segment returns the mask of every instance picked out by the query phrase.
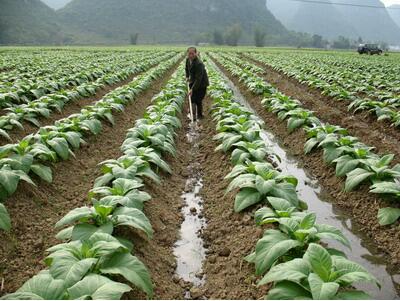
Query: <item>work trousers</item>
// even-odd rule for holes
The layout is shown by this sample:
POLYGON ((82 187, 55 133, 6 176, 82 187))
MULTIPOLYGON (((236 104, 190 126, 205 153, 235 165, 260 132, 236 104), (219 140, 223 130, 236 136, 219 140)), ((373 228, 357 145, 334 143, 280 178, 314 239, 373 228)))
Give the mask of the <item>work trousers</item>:
POLYGON ((204 117, 203 116, 203 99, 205 98, 206 94, 207 88, 201 88, 201 89, 193 91, 191 99, 193 108, 193 114, 195 119, 204 117))

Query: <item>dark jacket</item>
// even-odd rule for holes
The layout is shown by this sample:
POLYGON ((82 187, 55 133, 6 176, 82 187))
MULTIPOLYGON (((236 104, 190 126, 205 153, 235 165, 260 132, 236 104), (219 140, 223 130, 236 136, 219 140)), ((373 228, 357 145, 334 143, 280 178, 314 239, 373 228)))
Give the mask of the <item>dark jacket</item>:
POLYGON ((186 60, 186 76, 189 80, 189 86, 193 91, 197 91, 202 89, 206 89, 209 85, 209 81, 207 72, 203 63, 199 58, 195 58, 191 63, 189 59, 186 60))

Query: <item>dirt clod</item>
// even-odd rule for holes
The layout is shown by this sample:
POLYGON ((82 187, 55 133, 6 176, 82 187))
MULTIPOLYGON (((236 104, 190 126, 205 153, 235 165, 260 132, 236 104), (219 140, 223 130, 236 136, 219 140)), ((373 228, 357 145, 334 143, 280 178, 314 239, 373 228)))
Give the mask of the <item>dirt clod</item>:
POLYGON ((230 253, 231 255, 231 250, 229 248, 225 247, 220 251, 218 252, 219 256, 225 257, 229 257, 230 253))

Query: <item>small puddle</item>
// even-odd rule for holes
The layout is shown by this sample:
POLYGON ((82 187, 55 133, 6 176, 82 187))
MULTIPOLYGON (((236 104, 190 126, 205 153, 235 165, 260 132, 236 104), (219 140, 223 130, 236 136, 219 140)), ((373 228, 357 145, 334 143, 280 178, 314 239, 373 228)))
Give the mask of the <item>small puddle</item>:
MULTIPOLYGON (((273 158, 272 159, 284 175, 294 175, 299 181, 297 189, 300 199, 306 201, 308 205, 309 211, 317 213, 317 222, 331 225, 340 229, 349 240, 352 248, 351 250, 335 241, 326 241, 330 246, 338 249, 345 253, 349 259, 361 265, 365 268, 378 279, 382 286, 381 290, 372 284, 361 284, 355 285, 356 288, 368 292, 373 299, 385 300, 396 299, 400 298, 395 287, 400 284, 400 279, 399 275, 394 275, 386 265, 384 256, 378 252, 374 245, 374 242, 363 233, 359 229, 352 221, 350 216, 332 203, 329 196, 323 190, 319 185, 317 180, 310 175, 301 167, 294 157, 289 155, 280 145, 280 141, 270 132, 264 130, 261 135, 269 149, 279 157, 280 161, 273 158)), ((251 110, 257 118, 261 119, 248 103, 233 82, 222 73, 227 85, 233 90, 235 99, 251 110)), ((218 70, 220 69, 215 65, 218 70)))
MULTIPOLYGON (((192 158, 187 168, 189 177, 186 182, 185 189, 181 196, 186 205, 182 208, 182 213, 184 217, 184 221, 181 225, 180 234, 180 240, 177 241, 174 247, 174 254, 177 259, 177 263, 176 274, 186 282, 190 282, 196 287, 203 285, 205 280, 202 270, 202 263, 206 256, 206 251, 201 236, 201 232, 206 226, 206 221, 202 214, 203 206, 203 200, 199 194, 203 186, 200 164, 195 161, 195 156, 198 152, 199 147, 198 142, 200 136, 198 131, 198 127, 196 123, 191 123, 187 137, 192 146, 188 155, 192 158)), ((190 292, 186 291, 185 299, 191 299, 190 292)))

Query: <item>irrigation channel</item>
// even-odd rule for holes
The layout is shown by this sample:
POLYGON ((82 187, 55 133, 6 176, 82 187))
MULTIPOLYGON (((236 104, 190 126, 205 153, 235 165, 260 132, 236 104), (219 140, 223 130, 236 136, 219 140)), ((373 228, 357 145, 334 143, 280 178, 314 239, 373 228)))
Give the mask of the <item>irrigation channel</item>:
MULTIPOLYGON (((350 216, 332 204, 330 200, 331 196, 326 193, 315 178, 306 170, 301 167, 299 162, 284 149, 276 136, 267 130, 263 130, 262 137, 267 145, 276 156, 270 160, 286 175, 293 175, 299 180, 298 187, 298 194, 301 199, 307 201, 309 210, 317 213, 317 221, 339 228, 351 243, 352 249, 349 249, 334 241, 324 241, 331 247, 336 248, 345 253, 348 258, 362 265, 378 279, 382 286, 381 290, 375 286, 367 284, 357 285, 356 287, 369 293, 373 299, 399 299, 396 289, 400 275, 395 275, 388 269, 384 257, 379 253, 370 239, 360 231, 350 216)), ((200 135, 197 123, 191 123, 187 135, 187 140, 190 144, 192 157, 187 168, 189 177, 186 181, 186 186, 182 195, 185 205, 182 209, 184 220, 180 229, 180 239, 175 243, 174 254, 177 259, 177 266, 176 271, 177 276, 187 282, 192 283, 193 287, 200 287, 205 284, 207 275, 203 275, 202 266, 207 254, 201 235, 207 223, 203 215, 203 202, 200 193, 203 186, 201 168, 200 163, 196 162, 195 156, 199 149, 199 143, 200 135)), ((247 107, 262 121, 261 117, 255 112, 234 84, 217 66, 213 64, 221 73, 227 84, 233 90, 235 99, 247 107)), ((192 299, 188 289, 185 294, 185 299, 192 299)))
MULTIPOLYGON (((180 229, 180 240, 175 243, 174 250, 174 254, 177 259, 177 263, 176 274, 185 281, 193 283, 194 287, 199 287, 203 285, 205 281, 202 271, 202 265, 206 255, 206 251, 201 236, 201 232, 206 225, 206 221, 202 214, 203 206, 203 202, 200 193, 202 186, 203 188, 200 163, 195 160, 195 156, 191 156, 187 170, 190 177, 186 180, 185 190, 182 195, 185 205, 182 209, 182 213, 184 220, 180 229)), ((191 154, 196 154, 199 149, 199 142, 200 136, 197 122, 190 123, 187 135, 187 139, 191 146, 191 154)), ((186 289, 185 296, 186 299, 191 299, 190 291, 186 289)))

